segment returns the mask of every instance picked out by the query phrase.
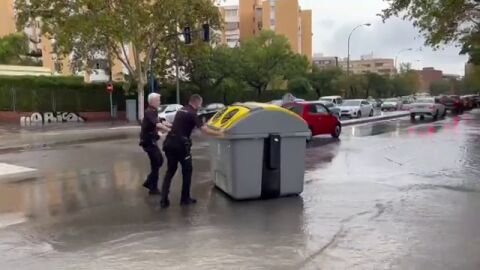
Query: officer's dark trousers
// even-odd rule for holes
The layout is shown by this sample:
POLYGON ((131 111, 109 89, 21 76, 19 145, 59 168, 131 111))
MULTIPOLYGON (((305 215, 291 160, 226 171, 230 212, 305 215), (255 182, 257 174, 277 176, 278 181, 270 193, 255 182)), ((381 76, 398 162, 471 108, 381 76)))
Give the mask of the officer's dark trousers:
POLYGON ((159 148, 156 144, 148 146, 144 147, 143 146, 144 151, 148 154, 149 160, 150 158, 151 171, 147 178, 145 182, 149 189, 152 190, 158 189, 159 171, 159 170, 163 163, 163 158, 159 148))
POLYGON ((190 141, 185 139, 171 137, 166 139, 164 149, 167 160, 167 171, 163 182, 162 189, 162 200, 167 200, 170 190, 171 183, 174 176, 176 172, 178 167, 178 163, 180 163, 182 167, 182 173, 183 179, 181 197, 181 201, 184 201, 190 199, 190 192, 192 173, 193 169, 191 151, 190 152, 191 145, 190 141))

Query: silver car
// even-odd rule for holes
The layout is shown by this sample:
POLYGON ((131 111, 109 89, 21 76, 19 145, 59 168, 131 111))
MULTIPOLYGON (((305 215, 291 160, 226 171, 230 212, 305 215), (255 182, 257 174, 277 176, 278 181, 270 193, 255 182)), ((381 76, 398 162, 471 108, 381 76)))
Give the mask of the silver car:
POLYGON ((339 120, 341 116, 341 111, 339 107, 338 107, 332 102, 330 102, 321 100, 318 102, 324 105, 324 106, 328 108, 330 112, 336 116, 339 120))

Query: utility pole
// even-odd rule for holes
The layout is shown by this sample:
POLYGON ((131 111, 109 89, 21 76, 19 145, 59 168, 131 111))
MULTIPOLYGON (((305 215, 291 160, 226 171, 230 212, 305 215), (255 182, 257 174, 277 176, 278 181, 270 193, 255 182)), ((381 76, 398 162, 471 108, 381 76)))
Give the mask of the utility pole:
POLYGON ((179 57, 178 44, 178 40, 176 37, 175 42, 175 60, 176 86, 176 100, 177 104, 181 104, 180 101, 180 90, 179 71, 179 63, 178 59, 179 57))
POLYGON ((365 26, 370 27, 371 25, 370 23, 367 23, 359 25, 354 28, 353 29, 349 35, 348 39, 347 50, 348 50, 347 55, 347 78, 349 78, 350 72, 350 43, 351 37, 354 31, 363 26, 365 26))

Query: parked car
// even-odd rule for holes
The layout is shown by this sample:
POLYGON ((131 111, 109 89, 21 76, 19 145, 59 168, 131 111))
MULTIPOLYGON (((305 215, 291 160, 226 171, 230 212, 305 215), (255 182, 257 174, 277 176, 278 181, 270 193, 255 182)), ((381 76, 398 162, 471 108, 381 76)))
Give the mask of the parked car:
POLYGON ((389 111, 400 110, 402 105, 402 103, 400 99, 394 98, 390 98, 388 99, 387 99, 382 103, 381 108, 382 111, 389 111))
POLYGON ((332 102, 324 101, 318 101, 321 103, 326 107, 330 110, 329 111, 335 115, 340 119, 341 115, 340 110, 340 108, 333 103, 332 102))
POLYGON ((380 107, 382 102, 380 100, 372 99, 374 98, 370 98, 366 100, 371 104, 373 108, 378 108, 380 107))
MULTIPOLYGON (((282 106, 283 104, 287 104, 282 100, 273 100, 266 103, 279 106, 282 106)), ((286 103, 297 102, 302 102, 306 100, 298 98, 297 98, 293 98, 295 99, 289 102, 286 103)))
POLYGON ((343 101, 343 98, 340 96, 325 96, 323 97, 322 97, 318 100, 323 101, 330 102, 336 105, 337 106, 341 105, 343 101))
POLYGON ((478 109, 480 106, 480 95, 474 95, 473 98, 475 102, 475 105, 478 109))
POLYGON ((183 108, 183 106, 179 104, 164 104, 166 105, 161 105, 158 110, 158 116, 160 120, 165 120, 170 123, 173 123, 173 121, 177 112, 181 109, 183 108))
POLYGON ((403 111, 409 111, 411 107, 411 106, 415 101, 415 100, 413 96, 403 96, 405 97, 401 97, 401 108, 399 108, 403 111))
POLYGON ((298 114, 305 120, 309 127, 312 133, 312 137, 317 135, 330 134, 332 137, 337 138, 340 136, 342 127, 339 119, 321 102, 294 102, 283 105, 283 107, 292 111, 298 114))
POLYGON ((472 95, 465 95, 467 96, 462 96, 461 99, 463 103, 465 111, 466 110, 470 110, 474 108, 475 107, 474 104, 475 102, 472 95))
POLYGON ((451 96, 444 96, 440 97, 440 102, 445 106, 447 111, 451 111, 450 112, 459 114, 463 113, 464 109, 464 105, 462 101, 459 96, 453 95, 449 95, 451 96))
POLYGON ((444 117, 446 114, 446 107, 440 101, 440 99, 436 98, 418 98, 412 105, 410 111, 410 115, 412 120, 415 120, 415 118, 418 114, 422 119, 426 115, 434 117, 432 118, 436 120, 439 116, 444 117))
POLYGON ((205 123, 219 111, 225 108, 226 107, 224 104, 220 103, 213 103, 211 104, 210 104, 205 107, 198 110, 198 117, 205 123))
POLYGON ((373 107, 367 100, 361 99, 356 99, 354 100, 345 100, 340 107, 341 111, 341 117, 357 118, 361 118, 363 116, 368 116, 370 117, 374 115, 374 111, 373 107))

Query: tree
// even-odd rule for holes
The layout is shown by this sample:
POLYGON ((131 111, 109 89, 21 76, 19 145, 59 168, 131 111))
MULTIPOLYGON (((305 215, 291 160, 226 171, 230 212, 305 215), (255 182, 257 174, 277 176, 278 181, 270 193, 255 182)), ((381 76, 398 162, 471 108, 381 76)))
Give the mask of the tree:
POLYGON ((0 64, 11 65, 25 65, 29 66, 31 65, 36 66, 41 65, 41 61, 36 61, 28 56, 29 53, 28 38, 24 33, 14 33, 0 38, 0 64))
POLYGON ((309 74, 310 82, 318 97, 330 95, 340 95, 340 82, 343 71, 338 68, 327 69, 323 70, 318 70, 315 66, 311 74, 309 74))
POLYGON ((303 66, 304 61, 298 59, 299 56, 294 54, 291 50, 287 38, 281 35, 277 35, 272 31, 262 31, 259 36, 250 39, 241 44, 239 51, 242 61, 238 63, 240 68, 239 78, 244 81, 256 91, 258 97, 275 78, 281 77, 285 78, 297 75, 303 69, 305 73, 308 68, 308 61, 307 66, 303 66), (293 74, 292 71, 293 69, 297 74, 293 74), (296 67, 291 68, 291 64, 296 67))
POLYGON ((370 73, 370 72, 365 75, 365 84, 366 82, 365 90, 365 94, 364 98, 368 98, 373 95, 377 97, 385 97, 386 95, 386 91, 388 90, 389 86, 389 79, 385 77, 375 73, 370 73))
POLYGON ((312 88, 309 82, 309 80, 303 77, 298 77, 292 79, 288 81, 288 90, 294 95, 304 95, 308 93, 312 88))
POLYGON ((436 95, 448 94, 450 91, 450 87, 451 87, 450 83, 446 80, 439 80, 441 81, 436 81, 431 83, 430 87, 430 91, 431 95, 438 96, 436 95))
POLYGON ((464 88, 465 94, 470 93, 480 93, 480 66, 471 64, 468 68, 464 79, 464 88))
POLYGON ((25 27, 31 17, 42 17, 42 32, 55 40, 60 54, 67 55, 74 51, 86 60, 92 59, 103 54, 111 61, 115 59, 119 60, 128 71, 129 83, 137 85, 139 118, 143 118, 144 100, 143 93, 151 63, 150 59, 157 51, 157 64, 161 64, 163 72, 171 61, 164 61, 166 56, 169 60, 175 60, 175 46, 180 42, 177 31, 185 26, 198 27, 205 22, 209 22, 213 28, 218 28, 220 21, 219 11, 211 0, 173 0, 151 1, 123 0, 75 0, 71 1, 57 0, 16 0, 19 29, 25 27))
POLYGON ((386 0, 389 5, 381 14, 384 20, 394 16, 400 16, 404 19, 413 21, 413 25, 418 28, 425 38, 427 45, 437 48, 441 45, 459 41, 463 46, 461 53, 468 53, 472 62, 478 63, 480 61, 478 53, 480 46, 480 41, 478 37, 480 32, 480 1, 474 0, 386 0))
POLYGON ((205 45, 203 46, 199 46, 195 49, 189 51, 189 58, 185 63, 185 69, 191 83, 192 83, 202 90, 216 90, 226 79, 235 77, 238 72, 238 48, 230 48, 224 45, 213 47, 205 45))

